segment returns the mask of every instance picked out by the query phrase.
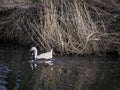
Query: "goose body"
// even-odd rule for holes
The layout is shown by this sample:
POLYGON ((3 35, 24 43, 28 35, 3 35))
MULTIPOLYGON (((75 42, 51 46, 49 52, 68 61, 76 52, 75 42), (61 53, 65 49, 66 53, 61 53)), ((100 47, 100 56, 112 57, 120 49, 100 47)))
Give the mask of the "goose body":
POLYGON ((53 50, 52 48, 49 52, 43 53, 37 56, 36 59, 50 59, 54 56, 52 54, 53 50))

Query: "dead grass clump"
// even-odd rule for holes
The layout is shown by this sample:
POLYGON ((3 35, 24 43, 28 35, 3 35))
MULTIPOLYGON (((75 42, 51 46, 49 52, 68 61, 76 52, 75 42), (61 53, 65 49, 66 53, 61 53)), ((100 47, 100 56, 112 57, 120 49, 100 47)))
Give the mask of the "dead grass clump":
MULTIPOLYGON (((61 54, 78 54, 76 55, 83 54, 93 54, 91 53, 98 54, 102 53, 112 50, 120 51, 119 42, 119 33, 107 33, 105 29, 104 22, 97 11, 98 10, 95 10, 99 17, 102 24, 103 30, 99 30, 99 29, 91 17, 88 8, 89 5, 87 4, 82 0, 39 0, 41 1, 37 2, 36 7, 29 9, 26 13, 23 9, 20 13, 18 9, 7 18, 5 18, 6 22, 5 23, 1 23, 1 25, 3 24, 7 26, 11 26, 7 29, 6 27, 6 33, 9 33, 8 37, 18 36, 19 33, 23 33, 24 32, 35 45, 38 45, 40 50, 48 50, 53 47, 55 51, 60 53, 61 54), (114 48, 110 48, 113 47, 109 45, 114 45, 114 48), (18 31, 17 32, 17 33, 14 32, 18 31)), ((4 29, 3 27, 2 30, 4 29)), ((26 38, 28 37, 23 37, 26 38)))
POLYGON ((12 42, 17 43, 21 42, 22 44, 24 43, 27 44, 25 43, 30 42, 26 40, 29 38, 25 37, 25 33, 22 29, 21 18, 24 19, 22 18, 24 15, 24 10, 26 13, 26 10, 14 9, 10 9, 12 10, 3 11, 3 14, 1 14, 0 19, 1 17, 0 22, 0 40, 8 42, 6 41, 8 41, 12 42))
POLYGON ((48 49, 53 48, 57 51, 63 54, 63 53, 72 54, 90 54, 96 52, 97 54, 99 50, 98 43, 97 43, 99 39, 96 37, 96 33, 99 33, 95 25, 90 16, 86 6, 85 3, 80 0, 73 0, 75 1, 67 0, 50 0, 52 1, 47 0, 43 1, 41 0, 38 5, 37 13, 36 16, 31 14, 31 16, 29 17, 25 17, 25 20, 24 18, 23 23, 25 30, 29 36, 33 41, 39 45, 40 49, 48 49))
MULTIPOLYGON (((89 13, 88 8, 84 2, 85 1, 77 0, 72 1, 70 0, 46 0, 41 0, 38 5, 37 8, 36 14, 35 15, 31 14, 30 17, 25 17, 25 20, 23 20, 23 23, 25 30, 31 39, 34 43, 38 44, 41 50, 45 49, 46 50, 52 48, 53 48, 58 52, 62 54, 90 54, 94 53, 96 54, 100 54, 100 52, 105 52, 109 50, 107 49, 110 49, 109 45, 114 43, 113 42, 113 41, 118 43, 119 45, 119 39, 115 37, 116 35, 117 34, 112 35, 112 33, 106 33, 106 31, 104 30, 102 31, 98 30, 89 13), (25 22, 26 20, 26 24, 25 22)), ((103 28, 104 26, 104 24, 101 18, 101 22, 103 23, 103 28)))

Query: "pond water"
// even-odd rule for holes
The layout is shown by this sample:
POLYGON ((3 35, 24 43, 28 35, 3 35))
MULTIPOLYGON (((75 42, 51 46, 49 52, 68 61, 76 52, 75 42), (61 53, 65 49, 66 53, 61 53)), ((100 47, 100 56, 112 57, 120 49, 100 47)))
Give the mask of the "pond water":
POLYGON ((68 56, 62 57, 54 57, 55 59, 55 61, 53 65, 45 64, 38 64, 36 68, 32 69, 29 62, 30 55, 27 48, 19 46, 3 44, 0 44, 0 90, 120 90, 120 58, 118 57, 110 57, 112 56, 106 57, 72 57, 68 56))

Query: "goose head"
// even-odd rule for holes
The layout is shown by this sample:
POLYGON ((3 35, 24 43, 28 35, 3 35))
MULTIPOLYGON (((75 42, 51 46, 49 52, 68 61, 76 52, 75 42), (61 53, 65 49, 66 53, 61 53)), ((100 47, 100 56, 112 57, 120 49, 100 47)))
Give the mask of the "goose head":
POLYGON ((36 47, 33 47, 28 51, 32 52, 30 51, 35 51, 33 52, 37 51, 37 48, 36 47))
POLYGON ((28 51, 32 52, 33 51, 35 55, 35 59, 37 56, 37 48, 35 47, 33 47, 28 51))

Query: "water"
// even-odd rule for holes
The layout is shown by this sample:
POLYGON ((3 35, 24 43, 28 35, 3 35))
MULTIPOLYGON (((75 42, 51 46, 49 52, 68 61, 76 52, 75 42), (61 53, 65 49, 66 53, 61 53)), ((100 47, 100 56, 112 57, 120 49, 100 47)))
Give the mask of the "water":
POLYGON ((28 49, 20 46, 11 45, 1 44, 0 47, 0 90, 120 90, 120 58, 118 57, 67 57, 69 56, 61 57, 54 57, 55 59, 55 61, 53 65, 45 64, 41 64, 37 65, 37 67, 32 70, 32 69, 28 61, 29 61, 30 53, 29 55, 28 49))

